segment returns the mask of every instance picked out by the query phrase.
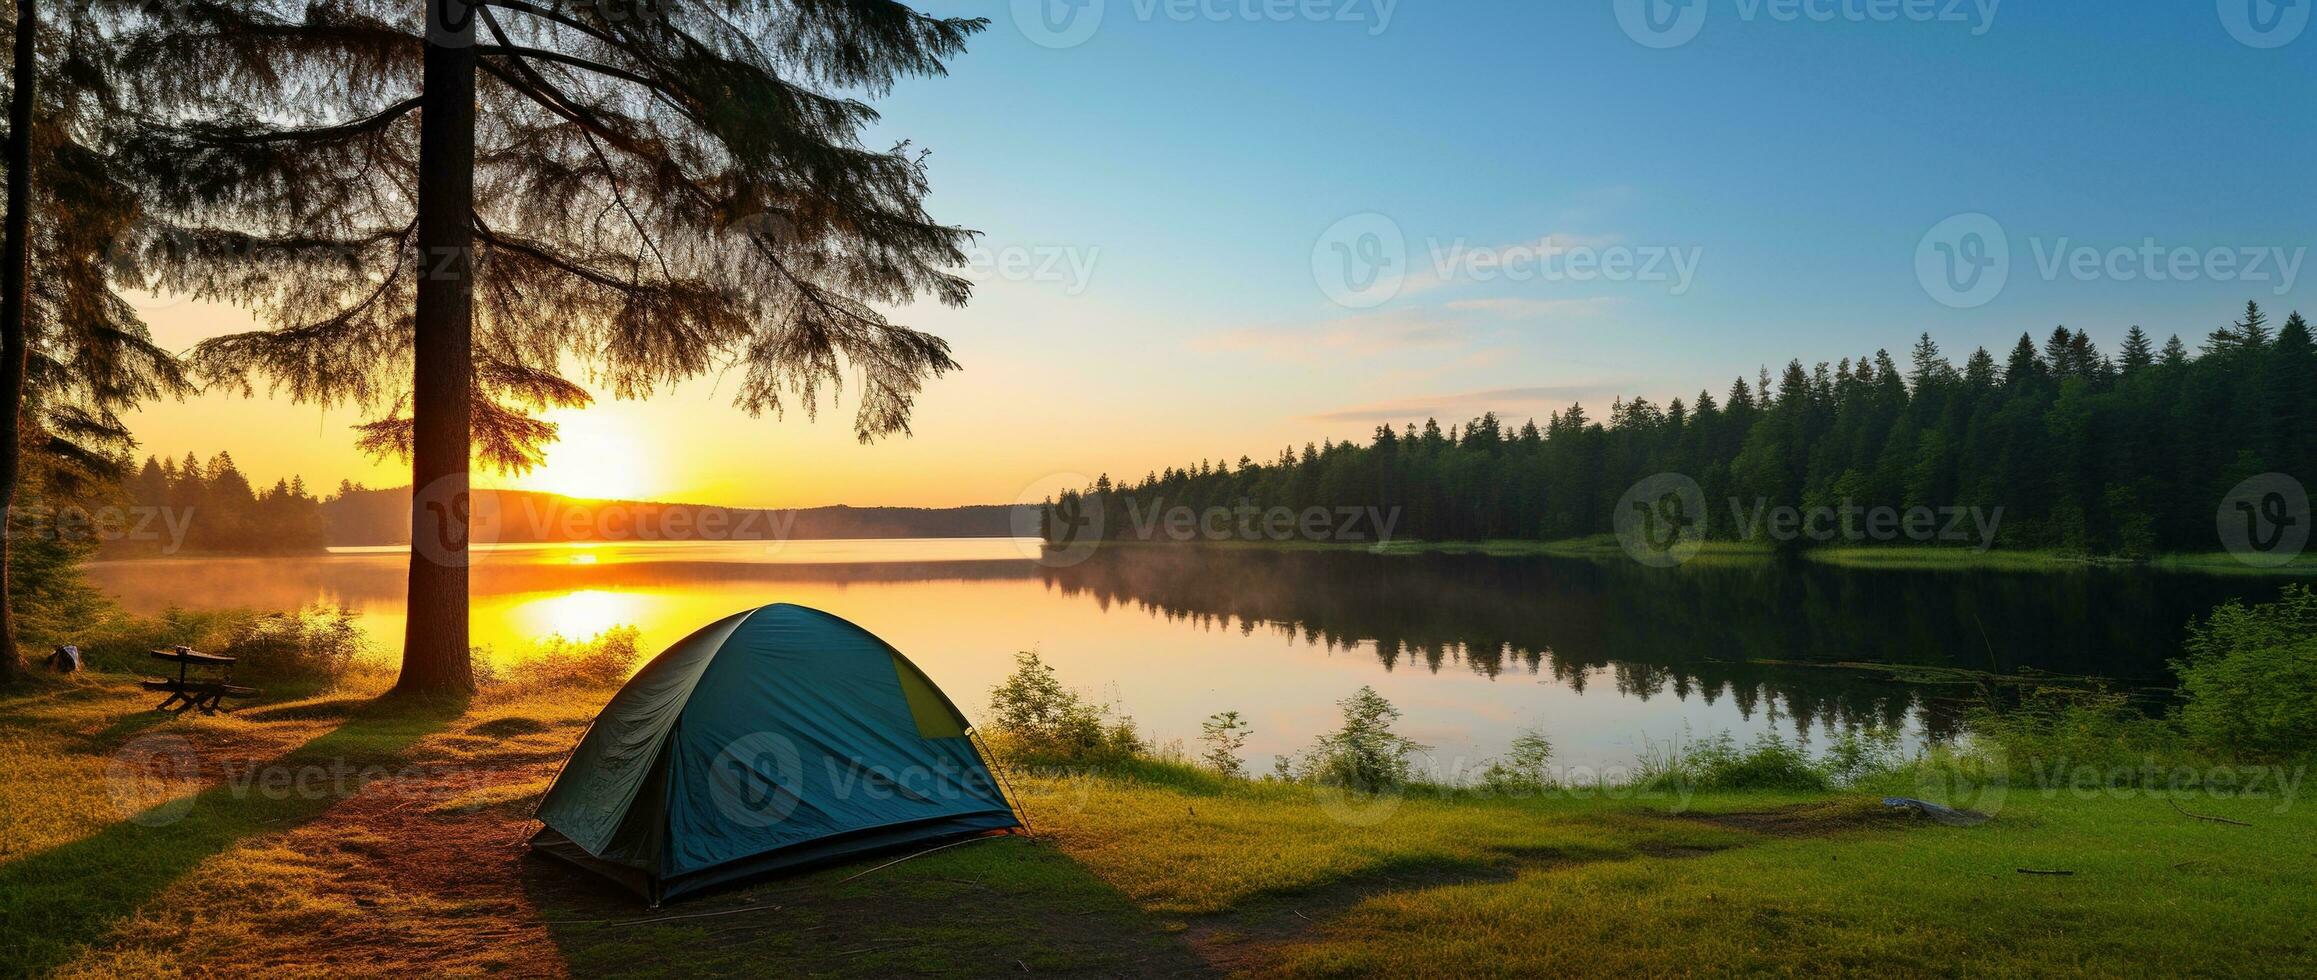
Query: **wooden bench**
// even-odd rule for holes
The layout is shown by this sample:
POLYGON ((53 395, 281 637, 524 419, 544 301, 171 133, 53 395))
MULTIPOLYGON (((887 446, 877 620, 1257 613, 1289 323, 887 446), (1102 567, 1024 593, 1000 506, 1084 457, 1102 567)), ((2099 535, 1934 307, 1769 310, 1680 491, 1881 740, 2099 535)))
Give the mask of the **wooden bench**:
POLYGON ((141 682, 146 690, 168 692, 169 696, 155 708, 160 711, 197 709, 213 714, 219 710, 225 697, 249 697, 258 693, 257 689, 231 683, 231 667, 238 661, 235 657, 202 653, 181 645, 170 649, 149 651, 155 659, 176 663, 179 669, 176 679, 151 679, 141 682), (193 666, 221 668, 221 676, 215 681, 190 679, 187 671, 193 666))

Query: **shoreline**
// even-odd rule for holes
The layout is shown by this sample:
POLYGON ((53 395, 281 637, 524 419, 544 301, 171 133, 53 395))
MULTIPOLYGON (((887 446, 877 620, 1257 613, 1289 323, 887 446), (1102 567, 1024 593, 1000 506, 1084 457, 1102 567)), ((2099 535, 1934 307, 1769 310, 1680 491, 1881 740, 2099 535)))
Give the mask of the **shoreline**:
MULTIPOLYGON (((2165 553, 2140 559, 2066 552, 2054 549, 1988 550, 1920 545, 1868 545, 1808 549, 1792 554, 1797 559, 1860 570, 2073 571, 2107 569, 2266 577, 2317 577, 2317 554, 2304 554, 2276 567, 2251 566, 2226 552, 2165 553)), ((1100 546, 1144 549, 1183 547, 1223 550, 1292 551, 1355 551, 1391 556, 1435 554, 1562 558, 1601 561, 1631 561, 1613 534, 1555 540, 1501 539, 1438 541, 1407 539, 1378 542, 1280 541, 1162 541, 1104 540, 1100 546)), ((1697 553, 1679 566, 1773 562, 1781 556, 1773 546, 1754 542, 1710 540, 1702 542, 1697 553)))

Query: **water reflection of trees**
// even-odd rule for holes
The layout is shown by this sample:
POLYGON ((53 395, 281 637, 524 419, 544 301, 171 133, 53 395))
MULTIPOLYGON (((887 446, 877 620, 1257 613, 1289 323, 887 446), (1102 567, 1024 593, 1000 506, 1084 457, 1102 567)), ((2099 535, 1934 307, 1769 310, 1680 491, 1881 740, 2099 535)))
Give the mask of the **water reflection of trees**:
POLYGON ((2025 669, 2108 678, 2125 685, 2161 684, 2185 622, 2227 597, 2274 590, 2234 580, 2095 570, 2064 574, 1935 573, 1849 570, 1816 563, 1694 565, 1673 571, 1573 560, 1432 555, 1382 557, 1353 552, 1221 551, 1187 547, 1107 550, 1082 564, 1042 572, 1049 588, 1109 605, 1126 604, 1195 628, 1269 631, 1333 651, 1366 647, 1389 669, 1411 667, 1436 672, 1458 666, 1492 678, 1509 671, 1549 677, 1576 690, 1607 681, 1628 698, 1731 699, 1748 718, 1760 711, 1782 711, 1797 727, 1902 723, 1918 707, 1927 733, 1951 733, 1964 709, 1992 694, 1974 685, 1908 683, 1887 673, 1765 662, 1913 664, 2009 673, 2025 669))
MULTIPOLYGON (((155 611, 166 607, 283 609, 316 602, 347 607, 399 606, 405 594, 408 558, 404 555, 363 553, 273 558, 164 559, 108 562, 91 565, 92 580, 132 610, 155 611)), ((1034 564, 1026 560, 818 563, 687 559, 680 552, 634 560, 580 563, 569 552, 542 557, 498 558, 486 555, 472 571, 471 594, 477 598, 601 589, 667 590, 726 583, 880 584, 925 582, 1022 580, 1031 576, 1034 564)))

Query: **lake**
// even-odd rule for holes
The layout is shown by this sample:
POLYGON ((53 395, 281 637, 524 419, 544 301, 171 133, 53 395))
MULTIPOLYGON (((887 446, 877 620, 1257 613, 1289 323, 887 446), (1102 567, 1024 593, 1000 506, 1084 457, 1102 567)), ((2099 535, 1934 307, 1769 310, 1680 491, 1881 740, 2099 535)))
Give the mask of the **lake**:
MULTIPOLYGON (((1856 570, 1805 562, 1699 562, 1671 571, 1575 559, 1146 547, 1109 549, 1071 567, 1042 567, 1033 540, 945 539, 486 546, 473 569, 472 636, 498 659, 524 658, 544 635, 584 637, 623 623, 639 627, 649 653, 732 611, 783 600, 825 609, 868 627, 908 654, 974 716, 1021 649, 1038 649, 1068 684, 1117 705, 1153 737, 1195 745, 1201 720, 1234 709, 1254 725, 1247 758, 1260 769, 1336 724, 1335 700, 1371 684, 1406 712, 1400 730, 1433 748, 1434 766, 1453 772, 1499 754, 1522 727, 1545 731, 1564 766, 1628 766, 1651 740, 1775 729, 1816 744, 1847 726, 1902 726, 1911 741, 1951 736, 1964 712, 1990 695, 1974 684, 1923 683, 1881 672, 1812 665, 1862 661, 2012 673, 2025 669, 2109 678, 2119 687, 2164 689, 2185 623, 2229 597, 2263 602, 2277 595, 2277 580, 2095 568, 2056 572, 1856 570)), ((401 639, 405 552, 354 548, 310 557, 180 558, 93 563, 90 576, 130 608, 286 608, 318 602, 352 609, 385 653, 401 639)))

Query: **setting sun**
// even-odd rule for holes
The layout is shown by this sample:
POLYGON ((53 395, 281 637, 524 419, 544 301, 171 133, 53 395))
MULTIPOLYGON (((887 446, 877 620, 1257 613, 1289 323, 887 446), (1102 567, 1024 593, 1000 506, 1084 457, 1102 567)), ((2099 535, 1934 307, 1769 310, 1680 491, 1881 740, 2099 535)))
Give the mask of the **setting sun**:
POLYGON ((630 421, 611 411, 599 410, 552 410, 544 417, 558 427, 557 440, 545 449, 545 464, 527 473, 508 477, 502 485, 512 489, 532 490, 579 498, 637 499, 662 488, 648 477, 649 468, 641 464, 651 443, 639 437, 630 421))

